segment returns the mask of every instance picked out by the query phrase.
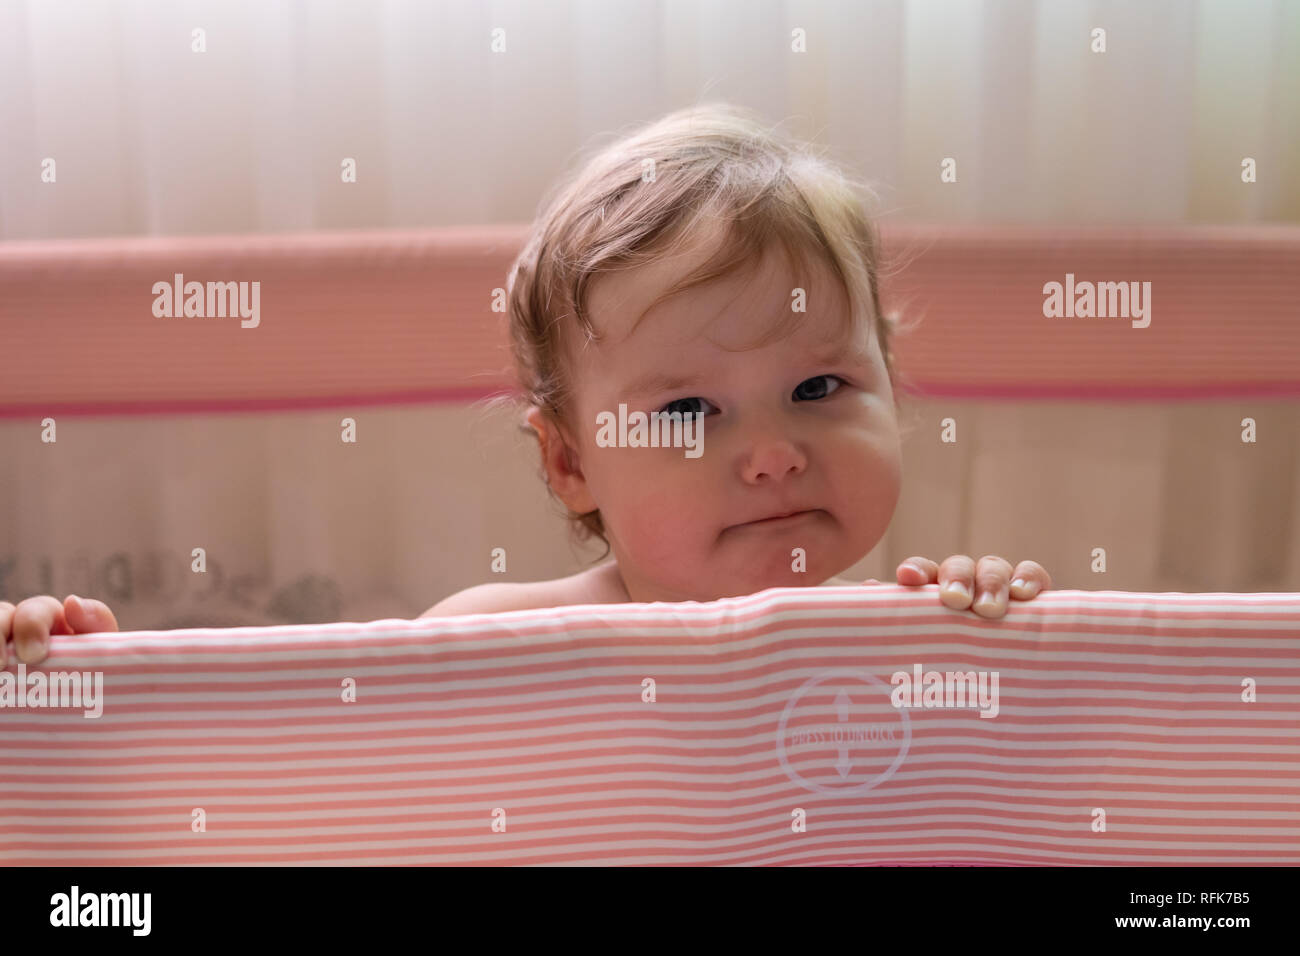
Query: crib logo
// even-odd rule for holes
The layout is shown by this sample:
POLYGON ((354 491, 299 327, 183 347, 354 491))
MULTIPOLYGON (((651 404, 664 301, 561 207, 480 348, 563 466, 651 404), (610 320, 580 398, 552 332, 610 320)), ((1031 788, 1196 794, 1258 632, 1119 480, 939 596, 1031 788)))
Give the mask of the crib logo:
POLYGON ((808 680, 792 696, 781 715, 776 740, 778 758, 789 779, 808 790, 836 796, 863 793, 888 780, 905 759, 912 739, 909 712, 892 707, 890 687, 873 675, 862 670, 836 669, 808 680))

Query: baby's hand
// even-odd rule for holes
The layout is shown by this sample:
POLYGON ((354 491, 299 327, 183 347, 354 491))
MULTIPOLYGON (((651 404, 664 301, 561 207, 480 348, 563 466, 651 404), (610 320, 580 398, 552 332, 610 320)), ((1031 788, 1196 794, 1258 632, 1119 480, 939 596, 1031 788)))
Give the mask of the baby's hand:
POLYGON ((101 602, 70 595, 62 602, 48 594, 21 600, 18 606, 0 600, 0 668, 6 667, 9 659, 8 642, 13 639, 14 660, 34 665, 45 659, 48 653, 51 635, 81 634, 117 631, 118 625, 110 609, 101 602))
POLYGON ((1000 618, 1006 614, 1009 596, 1028 601, 1041 591, 1051 588, 1051 579, 1045 569, 1034 561, 1021 561, 1012 571, 1012 565, 1000 556, 983 556, 978 563, 967 555, 952 555, 940 565, 927 558, 917 556, 906 559, 896 570, 899 585, 922 586, 938 582, 940 589, 940 600, 948 607, 959 610, 969 608, 979 615, 990 618, 1000 618))

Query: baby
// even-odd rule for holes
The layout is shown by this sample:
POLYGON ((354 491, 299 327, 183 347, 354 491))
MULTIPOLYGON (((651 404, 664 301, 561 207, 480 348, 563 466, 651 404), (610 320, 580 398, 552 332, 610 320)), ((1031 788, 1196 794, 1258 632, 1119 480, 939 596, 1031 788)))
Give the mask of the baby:
MULTIPOLYGON (((424 613, 436 616, 591 603, 713 600, 779 586, 853 585, 834 577, 866 556, 886 532, 900 492, 900 458, 889 319, 881 314, 877 290, 879 242, 856 191, 866 189, 799 144, 776 135, 751 112, 727 105, 680 110, 601 151, 554 194, 512 269, 508 283, 510 335, 529 425, 537 434, 546 484, 567 509, 577 537, 600 537, 614 559, 571 577, 546 582, 482 584, 450 596, 424 613), (676 447, 608 447, 597 424, 623 415, 702 415, 703 454, 676 447)), ((911 557, 896 570, 900 585, 939 583, 943 603, 994 618, 1005 614, 1008 595, 1027 600, 1051 584, 1045 569, 1027 560, 1014 569, 1002 558, 955 556, 940 565, 911 557)))
MULTIPOLYGON (((567 509, 577 536, 600 537, 614 558, 570 577, 544 582, 483 584, 451 595, 424 613, 428 617, 593 603, 707 601, 783 586, 854 585, 835 577, 867 555, 883 537, 898 501, 901 477, 891 319, 882 314, 878 297, 879 241, 858 193, 866 189, 812 151, 771 131, 751 112, 726 105, 679 110, 601 151, 553 196, 512 269, 508 282, 510 339, 527 408, 525 420, 538 439, 546 483, 567 509), (598 438, 598 420, 621 413, 701 415, 702 454, 679 447, 610 447, 598 438)), ((954 555, 941 564, 911 557, 896 569, 900 585, 936 584, 943 604, 996 618, 1006 613, 1008 596, 1025 600, 1051 585, 1047 572, 1035 562, 954 555)), ((31 664, 46 657, 49 635, 116 630, 116 620, 103 602, 44 595, 0 606, 0 667, 11 638, 17 658, 31 664)))

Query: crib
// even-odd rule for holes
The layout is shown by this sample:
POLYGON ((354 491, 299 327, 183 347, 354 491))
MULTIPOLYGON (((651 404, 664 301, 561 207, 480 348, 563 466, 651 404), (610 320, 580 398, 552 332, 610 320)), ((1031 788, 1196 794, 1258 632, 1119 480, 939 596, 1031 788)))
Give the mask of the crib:
POLYGON ((936 865, 1293 865, 1300 862, 1300 595, 1054 590, 991 621, 940 605, 934 587, 779 588, 709 603, 594 605, 449 618, 56 637, 44 672, 103 676, 95 699, 47 699, 61 706, 0 710, 0 862, 22 865, 936 865), (914 673, 935 693, 905 690, 914 673), (952 693, 956 674, 977 694, 952 693))
POLYGON ((515 225, 404 232, 0 243, 0 317, 6 361, 0 392, 0 600, 71 592, 108 601, 125 632, 57 639, 39 672, 98 699, 31 705, 31 673, 0 684, 0 861, 17 864, 205 863, 1090 864, 1299 863, 1300 582, 1300 228, 1283 227, 1146 230, 886 226, 886 308, 916 324, 895 342, 904 381, 904 492, 886 539, 845 576, 888 580, 907 554, 993 553, 1043 562, 1057 586, 996 622, 941 607, 932 588, 777 589, 711 603, 602 606, 411 621, 445 595, 482 581, 552 578, 581 569, 600 552, 572 545, 537 473, 536 450, 509 409, 487 403, 512 388, 502 315, 491 308, 526 229, 515 225), (1149 322, 1044 315, 1044 285, 1076 280, 1151 282, 1149 322), (259 320, 157 315, 155 285, 258 282, 259 320), (969 707, 894 706, 891 681, 911 673, 998 676, 997 715, 969 707))
MULTIPOLYGON (((505 580, 535 580, 578 571, 602 552, 569 544, 562 515, 538 476, 537 449, 509 410, 486 401, 512 388, 502 314, 491 309, 526 227, 501 226, 404 232, 41 241, 0 244, 0 318, 7 361, 0 385, 0 509, 0 599, 44 592, 102 597, 133 627, 247 626, 415 616, 446 595, 493 577, 491 549, 506 548, 505 580), (238 318, 157 318, 153 286, 180 274, 188 281, 260 282, 260 324, 246 329, 238 318), (202 548, 207 574, 191 574, 195 548, 202 548), (355 443, 341 441, 345 418, 354 422, 355 443)), ((886 226, 885 304, 911 329, 895 343, 902 377, 904 489, 887 537, 849 575, 892 581, 895 563, 910 554, 993 553, 1041 561, 1061 586, 1149 591, 1293 591, 1300 575, 1300 326, 1300 228, 1192 228, 1142 231, 886 226), (1152 281, 1153 315, 1146 329, 1112 319, 1044 318, 1042 286, 1066 277, 1152 281), (958 440, 939 440, 950 418, 958 440), (1242 442, 1249 418, 1258 440, 1242 442)))

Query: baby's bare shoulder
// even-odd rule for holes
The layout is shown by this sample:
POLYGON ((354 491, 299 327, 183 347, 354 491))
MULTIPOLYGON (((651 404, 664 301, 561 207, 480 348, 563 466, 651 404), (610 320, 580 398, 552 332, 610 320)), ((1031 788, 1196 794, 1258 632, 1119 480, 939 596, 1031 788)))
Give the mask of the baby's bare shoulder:
POLYGON ((449 596, 423 613, 420 617, 438 617, 471 614, 479 614, 557 606, 564 602, 555 600, 558 594, 553 586, 559 582, 495 582, 471 587, 449 596))
POLYGON ((610 603, 613 597, 603 589, 596 586, 600 578, 593 573, 600 569, 592 569, 565 578, 536 582, 495 582, 474 586, 449 596, 423 613, 420 617, 436 617, 488 613, 594 603, 610 603))

